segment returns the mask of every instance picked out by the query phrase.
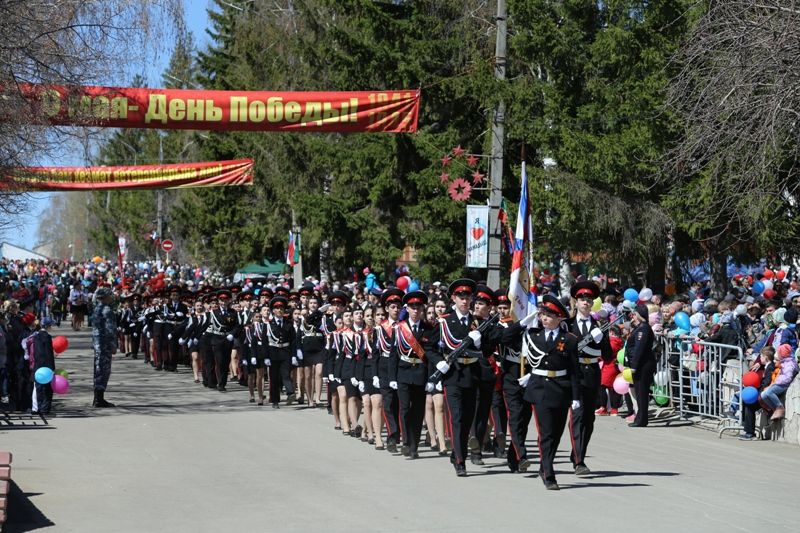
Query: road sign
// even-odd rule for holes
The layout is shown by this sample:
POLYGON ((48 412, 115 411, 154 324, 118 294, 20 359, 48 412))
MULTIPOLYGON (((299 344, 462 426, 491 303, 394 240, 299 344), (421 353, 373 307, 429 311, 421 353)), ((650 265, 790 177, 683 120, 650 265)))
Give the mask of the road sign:
POLYGON ((173 241, 166 239, 161 242, 161 247, 163 251, 168 253, 173 250, 174 246, 174 245, 173 241))

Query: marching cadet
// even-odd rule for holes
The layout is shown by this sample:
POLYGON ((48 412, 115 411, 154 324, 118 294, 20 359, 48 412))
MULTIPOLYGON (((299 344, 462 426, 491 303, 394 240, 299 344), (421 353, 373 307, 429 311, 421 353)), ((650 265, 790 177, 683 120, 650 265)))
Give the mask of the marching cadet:
POLYGON ((571 295, 576 301, 576 315, 567 321, 568 330, 580 340, 587 339, 588 343, 578 354, 578 370, 580 378, 580 395, 581 409, 572 412, 570 428, 573 446, 571 459, 576 475, 585 476, 591 473, 585 462, 589 442, 594 429, 596 405, 600 387, 600 360, 610 361, 612 356, 609 338, 598 328, 599 324, 590 314, 594 300, 600 296, 600 288, 592 281, 581 281, 573 285, 570 291, 571 295))
MULTIPOLYGON (((367 319, 367 326, 363 331, 365 346, 365 351, 357 368, 357 377, 359 381, 359 391, 361 392, 364 411, 365 426, 367 434, 367 442, 371 445, 375 445, 376 451, 385 449, 382 440, 383 415, 382 398, 379 387, 375 386, 377 374, 377 366, 379 357, 376 345, 377 341, 377 326, 374 320, 367 319)), ((386 313, 381 309, 369 307, 367 311, 374 312, 376 317, 379 313, 386 313)), ((365 316, 370 316, 365 312, 365 316)))
POLYGON ((231 356, 232 344, 239 327, 236 315, 229 307, 231 295, 229 290, 224 289, 216 292, 217 303, 216 307, 212 306, 212 310, 206 313, 208 325, 206 331, 206 339, 211 357, 209 363, 213 378, 209 376, 209 388, 216 387, 221 392, 226 392, 226 387, 231 356))
POLYGON ((340 405, 339 410, 343 433, 355 437, 360 437, 362 429, 358 424, 358 420, 361 409, 361 402, 358 379, 356 373, 357 366, 364 350, 364 336, 353 329, 353 310, 347 306, 342 315, 342 328, 337 331, 334 337, 334 346, 337 352, 334 374, 336 380, 340 405))
POLYGON ((133 294, 124 294, 120 296, 121 306, 118 312, 117 317, 117 322, 121 335, 121 340, 120 345, 123 349, 125 357, 129 357, 133 352, 133 341, 132 334, 136 323, 135 318, 135 313, 132 304, 133 294))
POLYGON ((165 371, 177 372, 179 346, 178 344, 179 336, 173 334, 180 324, 185 320, 188 313, 188 306, 180 300, 180 287, 174 284, 170 289, 169 301, 162 308, 161 315, 163 319, 161 344, 162 348, 162 359, 165 371))
POLYGON ((511 303, 507 295, 507 289, 502 288, 495 292, 495 307, 500 319, 495 333, 496 337, 495 351, 492 355, 494 366, 495 380, 492 398, 491 414, 490 421, 494 428, 494 439, 486 443, 486 450, 493 454, 496 458, 503 458, 505 454, 506 434, 508 423, 508 410, 506 406, 503 390, 502 347, 500 343, 502 332, 506 329, 503 325, 503 321, 512 322, 510 311, 511 303))
POLYGON ((373 385, 379 388, 382 396, 384 419, 387 431, 387 440, 386 449, 391 453, 397 453, 397 444, 400 438, 399 415, 399 407, 397 393, 397 383, 393 388, 389 378, 389 358, 395 342, 395 332, 404 294, 402 290, 395 288, 389 288, 384 291, 381 297, 381 302, 387 314, 387 319, 381 322, 376 329, 377 345, 379 356, 377 367, 377 375, 373 379, 373 385))
MULTIPOLYGON (((561 326, 562 321, 568 318, 568 310, 554 295, 546 294, 543 298, 537 315, 540 327, 522 330, 522 354, 530 365, 530 371, 520 379, 520 385, 525 388, 524 399, 532 404, 538 433, 538 443, 540 455, 540 468, 539 475, 547 490, 559 490, 553 465, 558 446, 565 427, 570 409, 577 410, 581 408, 577 359, 577 337, 561 326)), ((527 324, 533 318, 529 316, 522 320, 521 325, 527 324)))
POLYGON ((391 386, 397 390, 399 402, 399 418, 402 428, 403 444, 401 453, 412 460, 419 458, 418 448, 425 411, 426 397, 425 387, 428 376, 424 345, 429 343, 430 327, 424 320, 423 315, 428 298, 424 292, 418 290, 407 293, 403 298, 403 302, 408 312, 408 319, 398 322, 395 331, 395 343, 390 355, 388 373, 391 386))
MULTIPOLYGON (((199 338, 202 332, 207 326, 205 308, 200 296, 199 295, 190 311, 190 318, 178 343, 186 346, 190 354, 192 369, 195 383, 200 383, 201 369, 199 338)), ((203 382, 206 381, 204 376, 203 382)))
POLYGON ((478 386, 480 382, 480 368, 477 362, 482 356, 481 347, 481 333, 473 329, 475 322, 470 310, 471 299, 476 289, 476 283, 470 279, 459 279, 449 284, 448 294, 452 300, 454 309, 453 313, 443 316, 439 323, 439 328, 432 331, 431 340, 427 348, 426 356, 431 359, 435 367, 443 376, 446 403, 450 416, 452 430, 453 448, 451 455, 451 461, 458 477, 466 476, 465 460, 470 429, 475 415, 478 386), (445 359, 446 355, 460 347, 463 342, 471 342, 475 349, 469 349, 451 366, 445 359))
POLYGON ((323 367, 323 375, 328 377, 328 409, 329 413, 333 414, 336 422, 335 429, 339 430, 342 428, 339 410, 339 404, 338 389, 334 374, 336 351, 334 344, 335 339, 334 336, 338 328, 337 321, 341 321, 342 314, 348 297, 341 291, 335 291, 329 295, 328 303, 318 308, 322 313, 326 313, 330 308, 330 313, 323 316, 323 319, 321 324, 322 330, 326 337, 326 344, 325 357, 323 367))
POLYGON ((132 298, 131 315, 131 322, 128 327, 130 334, 130 341, 131 359, 138 359, 138 355, 141 343, 143 324, 143 308, 141 303, 142 297, 138 294, 134 294, 132 298))
POLYGON ((269 369, 270 391, 270 402, 275 410, 279 407, 281 392, 281 386, 285 387, 287 394, 286 405, 292 405, 296 400, 294 385, 290 377, 291 365, 291 360, 295 355, 295 331, 290 318, 283 315, 288 305, 288 300, 283 296, 275 296, 270 301, 270 310, 273 318, 267 323, 267 333, 268 345, 266 365, 269 369))
POLYGON ((256 312, 252 314, 252 321, 245 329, 245 340, 244 344, 247 346, 249 358, 243 362, 243 366, 246 370, 248 374, 248 387, 251 403, 255 401, 254 395, 257 388, 259 398, 258 406, 264 406, 264 384, 265 362, 267 358, 268 345, 266 330, 264 326, 262 316, 260 312, 256 312))
MULTIPOLYGON (((310 295, 306 293, 308 308, 308 314, 301 319, 301 340, 299 344, 303 354, 303 360, 305 367, 305 386, 309 408, 322 405, 321 395, 322 391, 323 364, 325 357, 325 335, 322 330, 322 325, 325 315, 319 310, 320 304, 319 298, 313 295, 313 290, 310 295)), ((305 287, 300 289, 301 296, 304 292, 305 287)))

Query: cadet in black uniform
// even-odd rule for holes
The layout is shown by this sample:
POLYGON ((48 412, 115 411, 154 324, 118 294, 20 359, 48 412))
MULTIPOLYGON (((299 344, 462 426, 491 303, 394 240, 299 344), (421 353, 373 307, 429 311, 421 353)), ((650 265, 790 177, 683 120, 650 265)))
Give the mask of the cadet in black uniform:
POLYGON ((468 279, 459 279, 449 285, 448 294, 453 301, 454 309, 453 313, 443 316, 439 323, 439 328, 432 331, 431 338, 426 355, 433 362, 436 369, 443 374, 446 405, 450 415, 453 443, 451 461, 459 477, 466 476, 465 460, 470 429, 475 415, 478 385, 480 381, 480 366, 476 364, 483 355, 480 351, 481 334, 473 329, 474 321, 469 309, 471 300, 476 288, 475 281, 468 279), (459 347, 464 342, 471 342, 475 349, 466 351, 451 367, 445 360, 445 355, 459 347))
POLYGON ((208 383, 210 388, 215 385, 220 392, 225 392, 228 376, 233 341, 238 331, 238 323, 236 314, 228 306, 232 294, 227 290, 219 290, 216 295, 218 302, 218 307, 206 313, 208 325, 206 331, 206 335, 214 373, 213 380, 208 383))
MULTIPOLYGON (((493 398, 496 379, 492 358, 496 343, 491 338, 493 329, 483 334, 480 349, 483 355, 478 362, 479 370, 478 393, 475 417, 470 431, 471 435, 468 442, 471 462, 477 465, 485 465, 482 456, 482 449, 486 436, 493 398)), ((486 285, 480 284, 476 286, 474 302, 474 315, 475 327, 488 318, 495 301, 494 291, 486 285)))
POLYGON ((381 302, 387 313, 387 319, 376 325, 377 346, 379 357, 377 367, 377 381, 382 397, 384 419, 387 431, 387 440, 386 449, 391 453, 396 453, 400 436, 399 417, 399 404, 396 390, 397 386, 396 381, 393 388, 388 374, 390 353, 395 342, 395 331, 404 294, 399 288, 388 288, 381 294, 381 302))
POLYGON ((304 287, 300 289, 300 294, 306 296, 308 305, 308 314, 302 319, 301 328, 301 340, 300 344, 303 354, 303 362, 306 370, 305 385, 309 407, 323 406, 321 398, 323 370, 323 364, 325 357, 325 334, 322 330, 322 325, 325 315, 319 310, 320 304, 319 298, 313 294, 313 288, 304 287))
POLYGON ((537 427, 540 456, 540 476, 548 490, 558 490, 553 464, 559 443, 565 427, 570 409, 576 410, 580 409, 579 375, 577 369, 577 337, 560 326, 563 320, 568 317, 568 309, 556 298, 549 294, 543 297, 539 310, 539 328, 525 330, 522 335, 522 344, 523 354, 530 365, 530 372, 520 379, 520 384, 525 387, 524 399, 532 404, 537 427))
POLYGON ((176 286, 172 286, 169 290, 170 296, 168 302, 164 304, 161 310, 161 317, 162 321, 159 339, 159 363, 163 365, 164 370, 176 372, 177 370, 179 345, 178 344, 179 336, 173 334, 178 325, 185 320, 188 313, 188 309, 186 305, 180 301, 180 287, 176 286))
POLYGON ((574 284, 571 288, 571 295, 576 301, 576 315, 567 322, 568 330, 580 340, 586 339, 591 341, 578 354, 578 369, 580 377, 580 395, 581 409, 572 412, 570 429, 573 443, 571 459, 576 475, 581 476, 589 475, 591 472, 585 463, 588 446, 594 429, 596 405, 600 387, 600 360, 611 361, 611 349, 609 339, 599 328, 600 324, 591 317, 591 308, 595 299, 600 295, 600 288, 592 281, 583 281, 574 284))
POLYGON ((408 311, 408 318, 398 323, 395 332, 395 343, 389 359, 389 381, 396 384, 399 401, 399 419, 401 423, 403 439, 402 454, 413 460, 419 457, 417 450, 420 438, 425 411, 426 397, 425 386, 429 375, 424 346, 429 342, 430 326, 423 320, 424 308, 427 303, 427 294, 418 290, 407 293, 402 300, 408 311))
POLYGON ((287 394, 286 405, 292 405, 296 400, 293 383, 290 376, 291 366, 291 360, 295 355, 296 348, 294 327, 289 317, 283 317, 289 301, 284 296, 275 296, 270 301, 270 308, 273 318, 267 324, 267 338, 269 342, 266 364, 269 368, 270 392, 270 402, 273 408, 279 408, 281 389, 281 384, 285 387, 287 394))

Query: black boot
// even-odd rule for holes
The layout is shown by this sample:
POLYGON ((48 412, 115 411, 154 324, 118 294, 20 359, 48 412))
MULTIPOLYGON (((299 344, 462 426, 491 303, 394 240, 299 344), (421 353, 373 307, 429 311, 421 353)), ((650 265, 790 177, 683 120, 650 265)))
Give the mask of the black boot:
POLYGON ((115 407, 113 403, 107 402, 104 398, 104 390, 95 389, 95 399, 92 406, 99 408, 104 408, 115 407))

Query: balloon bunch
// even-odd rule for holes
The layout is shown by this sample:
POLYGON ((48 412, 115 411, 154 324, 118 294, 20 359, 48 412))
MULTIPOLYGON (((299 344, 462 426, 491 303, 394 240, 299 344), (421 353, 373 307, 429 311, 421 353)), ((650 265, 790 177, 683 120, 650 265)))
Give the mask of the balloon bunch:
POLYGON ((394 271, 397 275, 395 282, 395 286, 399 289, 408 292, 415 291, 420 289, 419 281, 412 278, 409 274, 409 270, 407 265, 403 265, 394 271))
POLYGON ((742 384, 743 388, 740 396, 742 401, 748 405, 756 403, 759 397, 759 392, 757 387, 760 385, 761 379, 756 372, 751 371, 744 374, 742 378, 742 384))
MULTIPOLYGON (((34 374, 34 378, 36 382, 43 385, 50 384, 55 394, 66 394, 69 390, 69 375, 67 371, 63 369, 58 369, 54 370, 47 367, 40 367, 34 374)), ((69 347, 68 339, 64 336, 57 336, 52 339, 53 352, 57 355, 62 353, 69 347)))

